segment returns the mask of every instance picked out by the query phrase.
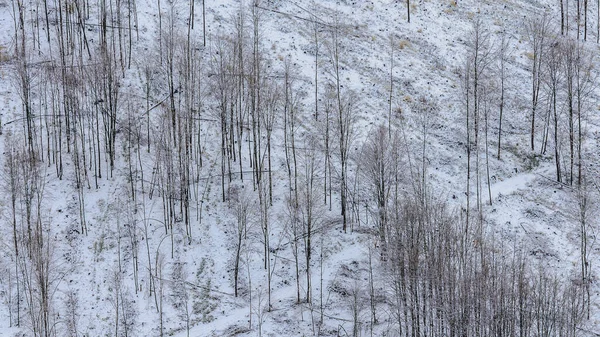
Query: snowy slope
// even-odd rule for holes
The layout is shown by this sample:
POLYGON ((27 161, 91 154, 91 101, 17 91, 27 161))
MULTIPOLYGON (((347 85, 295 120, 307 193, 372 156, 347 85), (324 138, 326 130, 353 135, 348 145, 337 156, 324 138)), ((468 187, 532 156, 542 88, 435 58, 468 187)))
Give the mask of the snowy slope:
MULTIPOLYGON (((272 311, 265 311, 268 273, 265 269, 257 202, 250 216, 250 231, 240 269, 240 296, 234 297, 233 274, 236 217, 230 204, 221 201, 219 126, 216 121, 216 102, 208 103, 203 114, 204 164, 199 170, 198 201, 192 202, 192 237, 190 242, 180 221, 172 231, 165 231, 162 200, 158 194, 138 191, 137 203, 131 202, 125 146, 118 147, 116 169, 110 177, 107 163, 98 187, 84 188, 88 235, 80 232, 80 208, 71 159, 66 160, 63 180, 58 179, 53 165, 41 165, 44 183, 42 212, 51 248, 52 325, 55 336, 67 335, 68 317, 75 317, 77 336, 108 336, 125 334, 114 318, 126 308, 133 336, 188 336, 183 313, 198 305, 204 314, 192 314, 189 336, 266 336, 351 335, 353 324, 351 297, 339 289, 366 289, 370 254, 374 265, 375 287, 383 292, 386 286, 385 266, 380 264, 367 214, 345 234, 341 228, 338 191, 334 189, 332 205, 318 206, 319 235, 315 237, 312 273, 313 305, 296 302, 295 265, 286 198, 289 191, 282 130, 274 131, 273 205, 270 209, 272 268, 272 311), (182 264, 182 283, 175 283, 173 269, 182 264), (183 304, 174 301, 184 287, 189 300, 183 304), (325 309, 323 326, 318 324, 321 318, 318 305, 325 309), (134 283, 136 260, 139 285, 134 283)), ((318 6, 317 19, 330 23, 335 9, 346 29, 342 55, 341 85, 358 99, 355 133, 349 157, 359 158, 366 137, 380 125, 391 125, 402 132, 412 160, 419 161, 422 134, 413 102, 423 96, 437 102, 438 108, 427 137, 427 178, 436 196, 461 213, 466 206, 466 136, 463 95, 459 76, 467 53, 467 41, 474 17, 480 17, 496 42, 504 28, 511 36, 502 160, 489 157, 491 206, 488 202, 487 184, 483 184, 486 234, 491 239, 500 239, 510 252, 517 245, 525 246, 532 265, 546 266, 567 281, 578 277, 580 240, 576 188, 555 181, 553 156, 531 155, 529 148, 530 61, 528 41, 522 20, 547 9, 555 19, 559 9, 556 1, 507 0, 503 1, 411 1, 411 23, 406 22, 406 3, 391 0, 361 1, 272 1, 261 2, 263 45, 272 76, 282 76, 286 58, 295 66, 303 114, 299 119, 300 138, 317 128, 312 124, 314 56, 309 19, 318 6), (393 79, 392 105, 393 120, 388 122, 391 70, 393 79), (394 44, 393 69, 389 52, 394 44)), ((133 44, 132 68, 125 70, 120 91, 140 111, 137 119, 145 118, 143 67, 157 59, 158 10, 156 1, 138 1, 139 38, 133 44)), ((0 202, 2 212, 0 274, 0 336, 33 335, 23 303, 21 327, 9 326, 15 320, 14 285, 10 197, 3 192, 0 202)), ((3 129, 0 163, 5 167, 8 135, 23 140, 22 108, 15 77, 13 51, 17 42, 12 34, 0 34, 0 110, 3 129)), ((234 0, 206 1, 207 48, 198 53, 206 70, 215 58, 217 40, 230 35, 237 10, 249 6, 234 0)), ((585 151, 594 180, 599 122, 594 109, 589 115, 585 151)), ((581 326, 593 332, 600 331, 599 284, 592 282, 592 317, 581 326)), ((17 1, 0 0, 0 26, 5 33, 15 31, 11 6, 17 1)), ((391 331, 389 319, 369 330, 367 309, 362 311, 360 335, 383 335, 391 331)), ((156 153, 141 151, 138 158, 148 185, 152 184, 156 153)), ((186 28, 188 3, 173 1, 177 29, 186 28)), ((597 188, 592 184, 590 188, 592 237, 595 242, 597 188)), ((238 179, 230 184, 257 200, 249 173, 243 183, 238 179)), ((490 120, 490 154, 495 152, 498 117, 494 107, 490 120)), ((319 73, 324 82, 332 76, 325 43, 319 73)), ((202 29, 201 2, 196 1, 194 36, 201 41, 202 29)), ((98 38, 97 15, 92 7, 88 32, 98 38)), ((153 88, 153 102, 164 99, 167 88, 153 88)), ((117 137, 123 141, 126 118, 123 112, 117 137)), ((590 262, 599 257, 598 246, 590 243, 590 262)), ((44 61, 45 54, 33 55, 33 61, 44 61)), ((245 148, 241 162, 252 160, 245 148)), ((306 291, 305 275, 301 274, 301 288, 306 291)), ((153 111, 156 131, 162 127, 153 111)), ((597 274, 597 266, 592 262, 591 275, 597 274)), ((162 4, 165 16, 171 3, 162 4)), ((36 17, 31 6, 28 19, 36 17)), ((598 106, 596 89, 592 101, 598 106)), ((597 50, 595 43, 588 42, 590 48, 597 50)))

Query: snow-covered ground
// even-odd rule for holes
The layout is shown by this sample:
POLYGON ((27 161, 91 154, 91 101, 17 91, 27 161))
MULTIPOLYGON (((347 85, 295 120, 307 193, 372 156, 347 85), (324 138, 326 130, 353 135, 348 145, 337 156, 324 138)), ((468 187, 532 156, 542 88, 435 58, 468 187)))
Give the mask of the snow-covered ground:
MULTIPOLYGON (((41 164, 44 183, 42 213, 51 252, 51 297, 53 336, 66 336, 69 317, 76 317, 77 336, 110 336, 124 333, 123 327, 115 327, 118 310, 129 310, 130 336, 187 336, 184 311, 193 312, 189 336, 264 336, 352 335, 353 321, 350 299, 336 291, 336 284, 366 289, 369 261, 372 254, 375 287, 384 288, 386 274, 372 238, 373 220, 367 221, 367 214, 345 234, 339 216, 339 191, 333 190, 333 206, 319 204, 317 218, 320 234, 315 236, 311 281, 313 304, 296 303, 295 265, 286 198, 289 190, 282 130, 274 131, 273 178, 273 207, 269 209, 271 228, 272 310, 266 311, 268 273, 264 266, 258 202, 250 212, 250 233, 241 257, 239 297, 234 296, 233 275, 236 217, 229 203, 221 201, 219 127, 215 119, 216 104, 208 103, 203 118, 204 159, 197 191, 201 200, 191 206, 192 237, 189 243, 181 221, 170 231, 165 231, 162 200, 158 194, 138 193, 136 206, 130 200, 125 145, 119 145, 115 172, 109 177, 106 164, 98 187, 84 188, 88 235, 80 234, 80 209, 70 154, 66 158, 64 178, 58 179, 52 163, 41 164), (182 283, 175 282, 175 265, 182 264, 182 283), (189 299, 176 303, 183 288, 189 299), (325 309, 323 326, 319 326, 321 306, 325 309), (139 269, 136 289, 134 265, 139 269)), ((475 16, 482 20, 496 42, 503 29, 510 38, 501 160, 495 158, 498 117, 496 106, 490 110, 490 201, 487 182, 482 179, 483 210, 487 236, 501 240, 508 250, 518 245, 526 249, 532 264, 547 267, 565 280, 577 279, 580 266, 580 231, 577 187, 556 182, 553 156, 532 155, 529 147, 530 49, 523 21, 546 9, 555 21, 559 13, 558 1, 411 0, 411 23, 406 22, 406 2, 386 0, 362 1, 263 1, 256 9, 262 16, 262 41, 271 76, 282 77, 286 59, 294 65, 303 109, 299 134, 315 131, 312 120, 315 63, 310 19, 333 23, 335 10, 344 28, 341 57, 341 86, 357 98, 357 118, 349 157, 358 158, 368 135, 380 125, 388 125, 390 77, 393 73, 392 126, 401 133, 413 161, 421 160, 422 131, 413 103, 422 96, 437 103, 438 111, 429 121, 426 152, 427 179, 435 195, 462 214, 466 205, 466 137, 464 100, 460 77, 475 16), (393 70, 390 63, 393 43, 393 70)), ((14 8, 19 0, 0 0, 0 85, 0 113, 4 133, 0 136, 1 166, 6 167, 7 135, 23 141, 24 122, 15 67, 14 8)), ((16 327, 14 263, 9 193, 0 192, 0 269, 0 336, 32 335, 25 297, 19 309, 21 326, 16 327)), ((143 67, 157 59, 158 10, 156 1, 136 1, 139 34, 134 41, 132 67, 125 70, 120 90, 145 117, 143 67)), ((234 0, 206 1, 207 48, 199 52, 207 69, 216 58, 216 41, 232 34, 235 16, 240 7, 249 12, 251 4, 234 0)), ((593 93, 585 146, 591 181, 595 181, 598 142, 597 89, 593 93)), ((590 184, 589 245, 592 278, 597 274, 598 246, 596 242, 598 185, 590 184)), ((592 332, 600 331, 599 284, 592 282, 592 316, 582 326, 592 332)), ((161 3, 164 17, 172 4, 177 29, 185 29, 189 3, 179 1, 161 3)), ((139 153, 148 189, 155 170, 155 151, 139 153)), ((325 40, 318 72, 324 83, 333 76, 325 40)), ((196 1, 195 27, 191 34, 202 41, 202 1, 196 1)), ((253 198, 251 174, 242 182, 237 178, 230 184, 253 198)), ((88 30, 92 40, 98 38, 98 17, 93 3, 88 30)), ((384 335, 392 323, 384 321, 372 331, 364 324, 359 334, 384 335)), ((126 116, 124 104, 117 138, 124 144, 126 116)), ((26 3, 30 25, 41 3, 26 3)), ((153 88, 154 103, 167 96, 167 88, 153 88)), ((588 48, 598 51, 593 28, 588 48)), ((34 92, 45 83, 34 74, 34 92)), ((306 293, 306 275, 301 271, 301 292, 306 293)), ((32 56, 35 62, 48 61, 44 53, 32 56)), ((249 153, 244 149, 242 161, 248 170, 249 153)), ((4 167, 1 175, 4 186, 9 176, 4 167)), ((367 323, 368 313, 358 319, 367 323)), ((481 163, 487 159, 481 150, 481 163)), ((350 174, 357 168, 351 163, 350 174)))

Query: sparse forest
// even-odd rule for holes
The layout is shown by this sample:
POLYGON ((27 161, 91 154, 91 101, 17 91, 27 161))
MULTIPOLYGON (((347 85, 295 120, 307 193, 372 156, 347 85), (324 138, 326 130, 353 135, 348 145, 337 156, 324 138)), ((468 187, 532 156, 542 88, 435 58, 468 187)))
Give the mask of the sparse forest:
POLYGON ((484 336, 599 336, 600 316, 596 261, 600 254, 596 243, 599 211, 600 85, 600 1, 576 0, 441 1, 121 0, 0 0, 0 144, 0 335, 45 337, 68 336, 397 336, 401 337, 484 336))

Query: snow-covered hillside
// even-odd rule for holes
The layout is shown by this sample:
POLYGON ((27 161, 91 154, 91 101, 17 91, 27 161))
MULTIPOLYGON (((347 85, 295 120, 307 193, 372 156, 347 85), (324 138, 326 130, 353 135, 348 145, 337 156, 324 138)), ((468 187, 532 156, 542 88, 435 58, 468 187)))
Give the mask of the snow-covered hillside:
POLYGON ((526 0, 315 1, 161 0, 44 1, 0 0, 0 149, 0 336, 598 336, 600 329, 599 285, 596 281, 598 211, 599 95, 597 61, 600 3, 590 1, 526 0))

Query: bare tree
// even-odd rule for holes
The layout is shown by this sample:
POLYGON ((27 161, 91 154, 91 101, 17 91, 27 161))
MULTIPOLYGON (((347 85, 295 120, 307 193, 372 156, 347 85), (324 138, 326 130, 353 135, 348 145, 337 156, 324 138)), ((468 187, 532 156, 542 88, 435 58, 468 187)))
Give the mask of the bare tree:
POLYGON ((584 0, 584 37, 584 41, 587 41, 588 15, 588 0, 584 0))
MULTIPOLYGON (((231 55, 228 43, 224 38, 220 38, 215 41, 216 56, 211 59, 211 71, 216 74, 216 79, 211 82, 212 86, 212 92, 218 103, 216 115, 219 122, 221 139, 220 144, 220 173, 222 201, 226 201, 226 193, 225 180, 231 181, 231 157, 235 152, 231 151, 232 138, 233 136, 230 131, 231 123, 228 118, 230 110, 230 105, 233 103, 229 100, 237 95, 232 94, 235 76, 230 76, 228 69, 231 65, 232 59, 236 55, 231 55)), ((238 142, 240 147, 241 145, 241 129, 237 129, 240 130, 238 142)), ((242 170, 240 167, 240 175, 242 170)), ((240 148, 240 156, 241 154, 241 147, 240 148)))
POLYGON ((467 57, 464 70, 463 87, 466 108, 467 148, 467 214, 466 219, 467 223, 466 230, 468 231, 469 216, 470 210, 470 198, 471 188, 470 184, 471 176, 471 148, 474 147, 475 151, 475 174, 476 202, 478 218, 478 224, 482 221, 481 175, 480 168, 481 131, 486 126, 481 124, 485 112, 485 105, 489 100, 489 78, 491 69, 491 65, 493 61, 491 43, 492 43, 490 34, 479 17, 474 21, 468 42, 469 51, 467 57))
POLYGON ((302 236, 304 239, 304 243, 306 283, 306 303, 312 303, 312 271, 311 266, 314 254, 314 235, 320 233, 323 225, 323 211, 317 197, 316 175, 317 167, 317 154, 315 150, 317 141, 316 139, 308 139, 304 148, 306 149, 303 154, 301 165, 303 169, 303 173, 301 177, 301 183, 298 203, 299 209, 299 214, 302 225, 302 236))
POLYGON ((271 237, 272 234, 271 229, 271 211, 269 203, 267 202, 268 198, 268 189, 264 184, 262 180, 258 180, 258 186, 259 204, 260 214, 259 218, 261 231, 262 231, 263 255, 264 267, 267 277, 267 311, 271 311, 272 307, 271 297, 272 293, 272 281, 274 262, 272 258, 271 237))
POLYGON ((300 112, 299 95, 295 79, 295 70, 290 59, 286 59, 284 65, 284 118, 283 125, 284 147, 288 180, 288 185, 289 197, 296 205, 298 201, 298 164, 296 147, 298 116, 300 112))
POLYGON ((263 82, 262 87, 264 87, 263 100, 263 110, 260 116, 262 125, 265 129, 266 141, 267 141, 266 148, 267 163, 266 170, 268 174, 269 204, 273 205, 273 185, 272 162, 272 148, 273 132, 277 124, 280 106, 281 96, 281 92, 277 83, 267 78, 263 82))
POLYGON ((501 38, 497 56, 498 60, 498 69, 500 80, 500 88, 499 106, 498 129, 498 136, 497 159, 500 160, 501 158, 502 136, 502 123, 504 115, 505 103, 505 85, 506 79, 510 77, 507 73, 507 63, 508 59, 511 55, 510 47, 511 41, 510 37, 504 28, 501 33, 501 38))
POLYGON ((66 330, 69 337, 76 337, 78 334, 78 325, 80 314, 79 309, 80 311, 79 298, 77 292, 73 290, 69 290, 65 295, 64 303, 66 314, 65 321, 66 319, 66 330))
POLYGON ((177 314, 180 320, 181 320, 185 323, 186 333, 188 337, 190 336, 190 331, 192 320, 192 295, 189 289, 189 284, 187 272, 184 263, 177 261, 173 265, 171 275, 171 299, 173 307, 177 310, 177 314))
POLYGON ((570 161, 569 168, 567 172, 567 180, 569 184, 573 185, 573 171, 575 160, 575 152, 574 148, 575 144, 575 130, 576 96, 575 92, 576 88, 576 79, 575 81, 576 72, 575 68, 578 61, 578 45, 574 40, 568 39, 561 45, 563 48, 563 62, 565 81, 565 86, 567 118, 569 141, 569 157, 570 161))
POLYGON ((230 208, 235 217, 236 221, 233 227, 235 236, 234 247, 235 251, 234 262, 234 267, 233 271, 234 275, 234 294, 237 298, 239 287, 239 276, 241 259, 244 247, 244 243, 247 238, 248 231, 251 219, 255 214, 254 210, 256 205, 253 199, 254 196, 250 194, 242 188, 230 188, 229 196, 230 208))
POLYGON ((286 211, 288 220, 287 223, 287 227, 289 234, 292 253, 294 259, 296 291, 296 302, 301 303, 300 269, 300 251, 301 233, 300 212, 298 200, 288 197, 286 200, 286 211))
POLYGON ((353 325, 352 332, 352 336, 356 337, 360 336, 361 326, 360 316, 363 309, 364 305, 363 293, 364 285, 355 280, 353 285, 350 291, 350 309, 352 313, 352 321, 353 325))
MULTIPOLYGON (((8 132, 5 139, 5 157, 3 169, 5 179, 3 188, 5 195, 10 196, 10 221, 12 228, 12 242, 14 254, 13 258, 14 266, 14 276, 16 279, 16 321, 15 325, 19 327, 21 319, 21 286, 19 280, 20 272, 19 267, 21 256, 21 238, 23 234, 20 229, 17 222, 18 210, 18 202, 21 196, 21 191, 19 187, 23 185, 22 180, 21 158, 21 154, 13 137, 8 132)), ((13 325, 12 314, 13 308, 9 308, 9 314, 11 318, 11 326, 13 325)))
POLYGON ((353 138, 355 116, 357 104, 357 99, 356 95, 343 90, 342 78, 344 45, 343 41, 344 35, 344 27, 341 23, 340 12, 333 12, 333 22, 330 26, 330 40, 328 46, 330 61, 332 68, 332 82, 333 92, 335 95, 335 118, 337 130, 338 145, 340 166, 339 170, 340 180, 340 207, 344 232, 347 232, 348 218, 348 170, 350 143, 353 138))
POLYGON ((367 188, 371 197, 375 200, 376 205, 373 214, 375 219, 379 244, 381 248, 381 255, 383 259, 387 259, 387 240, 386 235, 389 217, 389 202, 391 198, 391 194, 394 190, 395 176, 394 165, 395 161, 399 160, 398 154, 399 148, 399 140, 397 134, 390 140, 388 131, 384 126, 379 126, 372 131, 364 145, 362 152, 361 167, 361 172, 365 176, 367 183, 367 188))
POLYGON ((595 60, 594 55, 583 45, 577 48, 577 61, 575 67, 575 76, 576 86, 575 93, 577 101, 576 107, 577 111, 577 138, 576 142, 577 160, 577 182, 578 186, 582 186, 583 174, 583 165, 582 150, 585 139, 586 118, 589 107, 591 95, 596 86, 596 82, 598 75, 593 66, 595 60))
MULTIPOLYGON (((437 121, 437 116, 439 108, 437 103, 433 97, 419 96, 412 105, 412 109, 416 114, 417 123, 421 137, 420 152, 421 163, 420 164, 420 171, 418 175, 419 179, 420 189, 426 192, 426 186, 428 185, 427 176, 428 156, 427 145, 429 142, 430 131, 437 121)), ((424 194, 423 197, 427 197, 424 194)))
POLYGON ((590 204, 590 191, 588 190, 587 183, 585 182, 577 189, 578 216, 578 220, 580 227, 580 262, 581 280, 583 289, 582 294, 582 302, 585 309, 585 315, 588 320, 590 316, 590 307, 591 303, 590 290, 590 284, 592 281, 593 276, 591 273, 591 262, 589 259, 589 249, 591 246, 590 238, 592 238, 594 230, 592 226, 592 221, 593 205, 590 204))
POLYGON ((554 134, 554 151, 557 179, 560 182, 562 178, 561 173, 559 135, 558 125, 559 117, 558 97, 560 86, 563 80, 563 73, 562 60, 563 56, 560 50, 560 46, 561 40, 558 40, 553 43, 553 47, 548 50, 546 61, 544 62, 545 81, 547 87, 549 100, 541 150, 542 155, 546 152, 549 135, 549 126, 551 118, 554 122, 553 124, 554 134))
POLYGON ((541 86, 543 76, 542 69, 542 65, 545 60, 545 55, 547 48, 547 37, 550 33, 550 21, 547 14, 543 12, 542 16, 538 16, 531 19, 526 23, 527 33, 531 49, 532 66, 531 68, 532 80, 531 131, 530 129, 531 147, 532 151, 535 150, 535 124, 541 86))
POLYGON ((22 259, 20 269, 23 276, 26 303, 28 307, 29 321, 35 336, 52 337, 53 326, 52 321, 54 314, 53 300, 54 290, 59 280, 59 270, 56 265, 53 252, 54 246, 50 238, 51 232, 46 221, 43 217, 43 205, 45 181, 43 172, 37 164, 32 164, 32 159, 26 158, 24 169, 25 190, 23 194, 26 210, 27 234, 24 239, 27 250, 27 259, 22 259))
POLYGON ((555 46, 561 48, 563 71, 565 82, 565 86, 564 91, 566 96, 567 122, 569 138, 569 162, 568 181, 572 185, 575 181, 575 177, 577 174, 577 183, 580 184, 582 174, 580 162, 582 158, 581 153, 582 145, 584 138, 585 118, 588 107, 591 90, 594 88, 595 76, 591 66, 594 63, 591 55, 580 42, 568 39, 555 46))
MULTIPOLYGON (((561 35, 564 35, 565 33, 565 5, 564 1, 566 0, 559 0, 560 2, 561 21, 561 35)), ((568 0, 567 0, 567 4, 568 2, 568 0)))

